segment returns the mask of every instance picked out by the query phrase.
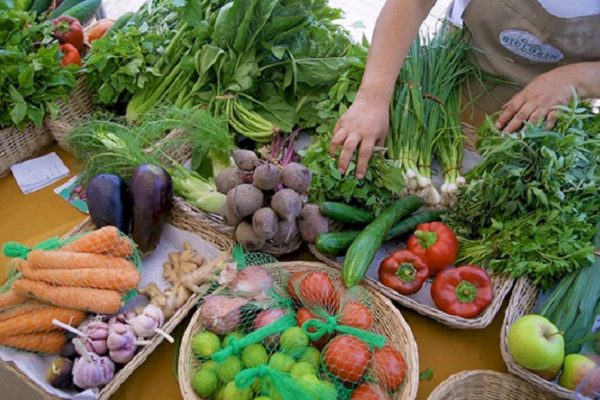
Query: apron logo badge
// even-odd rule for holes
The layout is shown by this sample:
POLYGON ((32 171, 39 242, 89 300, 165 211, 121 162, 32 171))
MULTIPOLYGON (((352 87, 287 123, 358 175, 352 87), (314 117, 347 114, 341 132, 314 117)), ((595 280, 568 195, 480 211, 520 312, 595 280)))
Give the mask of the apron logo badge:
POLYGON ((551 45, 543 42, 536 36, 526 31, 520 30, 505 30, 500 33, 499 37, 501 45, 513 53, 529 60, 542 63, 556 63, 564 58, 563 52, 551 45))

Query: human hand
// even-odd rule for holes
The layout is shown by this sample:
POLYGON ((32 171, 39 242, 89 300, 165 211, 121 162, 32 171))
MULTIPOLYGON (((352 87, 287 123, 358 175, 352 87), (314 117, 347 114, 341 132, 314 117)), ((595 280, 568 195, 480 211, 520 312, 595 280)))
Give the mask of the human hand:
POLYGON ((373 99, 360 97, 359 94, 353 104, 339 120, 336 125, 332 139, 330 149, 330 155, 334 157, 337 149, 342 145, 342 150, 339 159, 339 169, 344 174, 356 149, 359 148, 356 174, 357 178, 362 179, 365 174, 375 145, 383 145, 389 126, 389 105, 384 101, 373 99))
POLYGON ((496 123, 496 127, 507 132, 511 133, 521 128, 525 121, 533 123, 545 120, 547 129, 552 128, 556 121, 555 113, 553 107, 566 104, 569 102, 573 94, 572 87, 576 87, 576 75, 570 66, 565 66, 547 72, 538 76, 533 80, 522 90, 511 98, 503 107, 503 112, 498 119, 496 123))

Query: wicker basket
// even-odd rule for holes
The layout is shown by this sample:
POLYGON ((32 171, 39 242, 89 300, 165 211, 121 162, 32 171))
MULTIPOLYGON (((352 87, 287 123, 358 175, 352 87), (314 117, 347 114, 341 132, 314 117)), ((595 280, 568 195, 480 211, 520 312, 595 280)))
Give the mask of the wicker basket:
MULTIPOLYGON (((494 297, 491 304, 477 317, 469 319, 450 315, 438 309, 432 305, 423 304, 408 296, 402 295, 382 284, 377 280, 367 277, 364 279, 370 282, 376 289, 387 297, 397 302, 403 306, 413 310, 420 314, 431 318, 450 327, 462 329, 482 329, 490 325, 493 321, 501 306, 504 299, 508 294, 513 286, 514 280, 510 278, 498 276, 491 276, 492 281, 494 297)), ((314 245, 309 245, 309 249, 318 259, 331 266, 336 268, 341 269, 342 265, 334 259, 327 256, 319 252, 314 245)))
MULTIPOLYGON (((204 223, 201 215, 195 215, 181 202, 176 202, 168 222, 175 227, 195 234, 204 240, 210 243, 223 253, 229 254, 234 244, 229 238, 215 231, 204 223)), ((98 397, 101 400, 109 399, 121 386, 162 342, 165 338, 156 334, 151 340, 149 345, 143 346, 130 362, 117 372, 111 382, 100 390, 98 397)), ((195 307, 199 299, 208 291, 210 284, 202 286, 203 292, 192 295, 188 300, 172 317, 167 320, 162 328, 166 333, 171 333, 175 328, 187 315, 191 309, 195 307)), ((10 363, 3 363, 3 368, 10 371, 38 393, 41 399, 59 399, 47 393, 14 366, 10 363)), ((86 220, 67 233, 65 237, 92 230, 94 225, 88 217, 86 220)))
POLYGON ((430 395, 428 400, 531 400, 552 400, 556 399, 555 397, 541 392, 526 382, 516 377, 510 375, 492 371, 478 370, 466 371, 453 375, 440 384, 430 395))
POLYGON ((92 94, 85 81, 84 76, 78 78, 76 86, 70 94, 68 100, 58 100, 57 103, 59 109, 59 113, 57 119, 46 118, 45 124, 53 137, 57 141, 59 146, 65 150, 71 152, 66 140, 68 134, 74 125, 83 118, 89 115, 93 110, 93 105, 92 94))
POLYGON ((501 353, 509 372, 526 380, 537 387, 564 399, 576 399, 575 392, 563 388, 556 383, 544 379, 517 364, 512 357, 508 348, 508 333, 510 328, 520 317, 533 312, 539 293, 539 289, 525 278, 521 278, 516 283, 511 296, 505 315, 501 332, 501 353))
POLYGON ((22 130, 12 127, 0 129, 0 177, 7 175, 10 171, 10 167, 14 164, 27 159, 38 153, 41 150, 50 145, 53 141, 52 137, 44 126, 38 128, 30 123, 26 128, 22 130))
MULTIPOLYGON (((368 290, 371 296, 372 306, 374 313, 374 331, 387 337, 388 343, 401 352, 405 359, 408 371, 403 385, 395 395, 395 400, 411 400, 416 398, 419 380, 418 349, 411 330, 399 311, 392 305, 390 301, 377 292, 370 282, 362 283, 368 290)), ((178 365, 180 389, 185 400, 201 400, 191 386, 192 374, 191 366, 197 366, 199 361, 191 352, 191 341, 194 335, 201 327, 200 313, 196 311, 185 332, 181 342, 178 365)), ((334 272, 329 266, 316 262, 285 262, 265 266, 269 268, 274 268, 290 273, 301 271, 317 271, 334 272)))

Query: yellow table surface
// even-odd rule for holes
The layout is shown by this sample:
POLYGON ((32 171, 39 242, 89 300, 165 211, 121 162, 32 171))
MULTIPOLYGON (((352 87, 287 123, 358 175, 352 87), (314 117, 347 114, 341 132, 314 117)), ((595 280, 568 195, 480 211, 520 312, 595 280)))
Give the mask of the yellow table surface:
MULTIPOLYGON (((457 330, 449 328, 409 310, 401 308, 402 313, 408 322, 417 341, 419 352, 420 371, 434 368, 434 375, 432 380, 420 382, 418 400, 426 399, 430 392, 442 381, 452 374, 463 370, 482 369, 505 371, 499 348, 500 331, 504 310, 501 311, 491 326, 483 330, 457 330)), ((10 175, 0 179, 0 244, 9 241, 16 241, 31 245, 49 237, 62 234, 84 219, 85 215, 81 213, 53 192, 53 188, 63 184, 68 178, 63 179, 47 188, 28 195, 22 195, 13 177, 10 175)), ((147 360, 121 387, 113 397, 116 400, 134 400, 177 399, 181 398, 177 381, 173 374, 173 357, 174 345, 164 342, 147 360)), ((80 163, 71 156, 55 146, 48 151, 55 151, 72 171, 77 171, 80 163)), ((7 265, 7 259, 0 255, 0 265, 7 265)), ((177 331, 183 331, 183 323, 177 331)))

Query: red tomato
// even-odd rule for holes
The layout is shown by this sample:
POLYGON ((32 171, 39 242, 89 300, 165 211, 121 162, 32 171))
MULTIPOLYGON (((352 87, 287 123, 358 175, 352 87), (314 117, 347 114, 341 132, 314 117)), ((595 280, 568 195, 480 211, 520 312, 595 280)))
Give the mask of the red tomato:
POLYGON ((357 382, 363 375, 369 363, 371 356, 368 345, 356 337, 348 335, 340 335, 331 340, 325 349, 323 359, 329 371, 334 375, 340 379, 347 382, 357 382))
POLYGON ((299 290, 299 286, 301 281, 303 277, 306 273, 304 272, 295 272, 288 278, 287 287, 288 294, 295 300, 298 301, 298 297, 297 290, 299 290))
POLYGON ((299 294, 300 300, 305 306, 312 307, 323 307, 327 312, 336 313, 339 307, 339 294, 333 282, 328 274, 323 272, 308 272, 302 276, 299 287, 299 294))
POLYGON ((372 361, 372 368, 376 378, 382 388, 390 392, 396 390, 402 383, 405 377, 407 367, 404 359, 401 353, 397 350, 388 345, 387 345, 380 349, 375 349, 372 361))
POLYGON ((364 383, 356 388, 352 393, 350 400, 390 400, 390 397, 380 387, 371 385, 364 383))
MULTIPOLYGON (((308 309, 304 307, 301 308, 296 311, 296 317, 298 326, 302 327, 305 322, 311 319, 318 319, 323 320, 322 318, 315 315, 308 309)), ((326 345, 330 338, 330 335, 323 335, 320 339, 316 341, 312 341, 312 343, 316 348, 322 349, 326 345)), ((313 332, 316 330, 313 328, 309 328, 308 332, 313 332)))
POLYGON ((340 315, 338 318, 338 323, 342 325, 347 325, 366 330, 370 330, 373 321, 373 317, 371 312, 366 306, 362 304, 357 302, 352 301, 343 305, 340 315))

